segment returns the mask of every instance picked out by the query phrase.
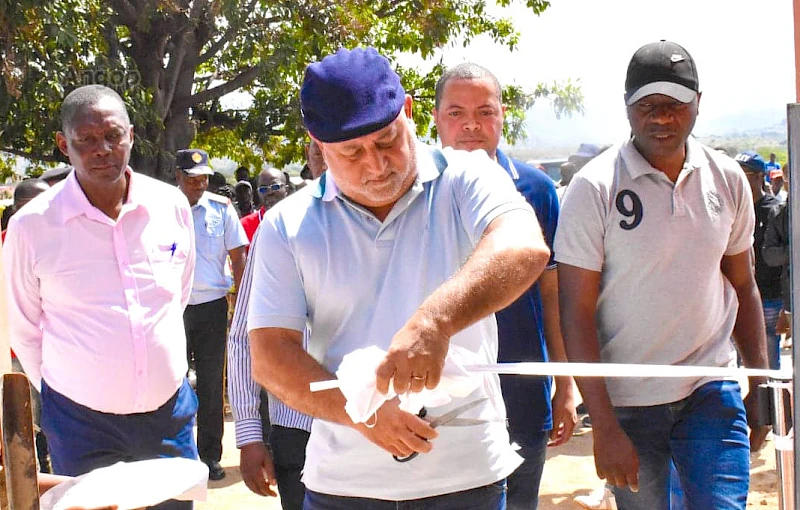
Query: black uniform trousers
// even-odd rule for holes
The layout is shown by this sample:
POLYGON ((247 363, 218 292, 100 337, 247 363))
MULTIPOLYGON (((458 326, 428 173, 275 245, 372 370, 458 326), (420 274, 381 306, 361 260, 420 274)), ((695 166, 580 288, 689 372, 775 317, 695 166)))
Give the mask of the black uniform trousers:
POLYGON ((206 462, 221 460, 224 421, 223 398, 223 377, 225 361, 228 307, 226 296, 216 300, 196 305, 188 305, 184 313, 184 322, 187 340, 187 355, 190 366, 194 365, 196 376, 196 391, 198 399, 197 428, 197 444, 200 459, 206 462))

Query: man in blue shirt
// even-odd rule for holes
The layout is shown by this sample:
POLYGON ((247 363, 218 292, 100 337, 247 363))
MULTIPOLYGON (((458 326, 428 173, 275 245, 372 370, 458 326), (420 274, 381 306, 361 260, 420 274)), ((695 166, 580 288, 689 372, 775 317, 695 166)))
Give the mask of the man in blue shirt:
MULTIPOLYGON (((503 168, 512 179, 517 189, 534 209, 551 252, 551 258, 546 269, 535 283, 512 304, 497 313, 500 362, 547 361, 566 361, 559 323, 558 286, 552 247, 558 220, 559 206, 554 183, 545 173, 520 161, 511 159, 497 148, 502 134, 504 109, 502 103, 500 86, 495 76, 483 67, 465 62, 446 71, 436 84, 434 119, 443 146, 471 151, 482 149, 503 168)), ((526 460, 508 479, 508 509, 536 509, 538 502, 538 493, 548 442, 553 446, 568 442, 577 419, 571 377, 556 378, 556 392, 551 406, 551 383, 549 377, 538 377, 503 375, 500 380, 506 407, 511 440, 521 447, 519 452, 526 460)))
POLYGON ((200 459, 209 466, 209 479, 214 480, 224 479, 225 473, 219 463, 222 452, 223 422, 223 378, 228 310, 227 295, 232 282, 225 272, 228 256, 230 256, 235 285, 239 288, 245 263, 245 251, 248 241, 233 204, 225 197, 207 192, 208 178, 213 172, 208 165, 208 155, 202 150, 190 149, 178 151, 176 155, 176 178, 180 189, 187 197, 192 208, 196 242, 196 262, 192 292, 184 315, 189 363, 194 363, 197 380, 196 390, 198 398, 198 448, 200 459))
POLYGON ((770 172, 774 170, 780 170, 781 168, 780 164, 776 160, 776 156, 774 153, 770 153, 769 157, 769 161, 765 165, 766 171, 765 171, 767 182, 771 182, 771 177, 770 172))

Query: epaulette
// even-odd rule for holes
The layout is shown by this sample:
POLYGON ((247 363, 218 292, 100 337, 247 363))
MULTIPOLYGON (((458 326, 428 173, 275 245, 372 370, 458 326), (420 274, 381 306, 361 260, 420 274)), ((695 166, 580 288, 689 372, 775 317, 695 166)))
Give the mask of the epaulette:
POLYGON ((230 199, 227 197, 209 192, 205 192, 207 193, 207 197, 209 200, 228 205, 232 203, 230 199))

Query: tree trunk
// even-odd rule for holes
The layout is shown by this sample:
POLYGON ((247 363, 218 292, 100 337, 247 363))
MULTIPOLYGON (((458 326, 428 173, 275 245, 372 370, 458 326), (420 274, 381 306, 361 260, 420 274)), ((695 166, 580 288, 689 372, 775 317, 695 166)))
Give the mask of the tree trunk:
POLYGON ((177 150, 189 148, 196 135, 196 127, 191 117, 189 108, 176 109, 174 105, 183 103, 192 95, 198 56, 201 46, 192 30, 173 37, 170 49, 182 55, 170 54, 170 59, 176 59, 174 66, 163 67, 163 48, 152 42, 159 39, 152 34, 140 34, 137 39, 138 47, 133 56, 141 71, 144 66, 151 66, 142 72, 147 74, 142 83, 153 93, 153 109, 163 121, 148 124, 139 136, 148 142, 149 150, 136 152, 132 159, 131 166, 137 171, 169 183, 175 183, 174 168, 174 157, 177 150), (180 51, 175 50, 179 45, 180 51))

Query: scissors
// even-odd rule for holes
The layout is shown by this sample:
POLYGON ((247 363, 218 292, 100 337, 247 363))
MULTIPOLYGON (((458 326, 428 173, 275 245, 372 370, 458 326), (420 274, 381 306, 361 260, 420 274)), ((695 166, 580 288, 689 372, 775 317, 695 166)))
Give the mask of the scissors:
MULTIPOLYGON (((471 426, 484 424, 489 422, 488 420, 467 418, 457 418, 462 414, 474 408, 488 400, 488 397, 485 397, 459 406, 440 416, 431 417, 428 421, 429 426, 435 429, 440 426, 471 426)), ((407 462, 418 456, 419 452, 414 452, 405 457, 398 457, 393 455, 393 459, 398 462, 407 462)), ((427 410, 424 406, 416 416, 424 419, 427 415, 427 410)))

